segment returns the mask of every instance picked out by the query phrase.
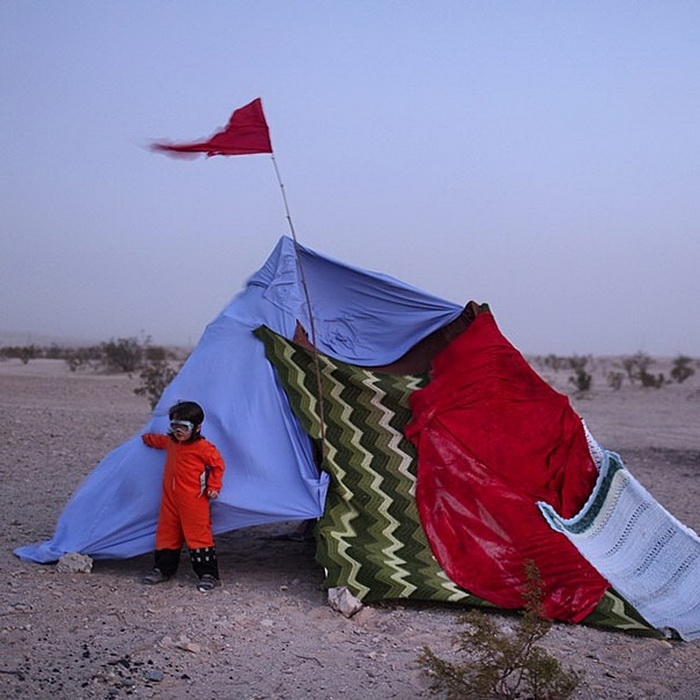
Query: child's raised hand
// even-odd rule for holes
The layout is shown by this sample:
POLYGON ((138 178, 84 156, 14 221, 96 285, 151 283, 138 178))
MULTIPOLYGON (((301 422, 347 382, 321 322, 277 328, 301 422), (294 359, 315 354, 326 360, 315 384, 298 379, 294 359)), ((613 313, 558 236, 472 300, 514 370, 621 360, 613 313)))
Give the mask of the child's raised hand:
POLYGON ((208 498, 213 499, 217 499, 219 495, 219 491, 217 491, 213 489, 207 489, 206 494, 208 498))

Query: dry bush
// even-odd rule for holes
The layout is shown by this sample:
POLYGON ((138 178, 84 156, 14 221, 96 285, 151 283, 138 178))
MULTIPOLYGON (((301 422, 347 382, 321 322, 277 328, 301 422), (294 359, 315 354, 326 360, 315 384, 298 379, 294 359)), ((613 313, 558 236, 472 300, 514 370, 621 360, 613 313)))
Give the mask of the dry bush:
POLYGON ((582 673, 570 669, 566 671, 558 660, 536 644, 549 632, 552 622, 541 617, 542 583, 536 567, 530 562, 527 567, 528 590, 525 611, 514 633, 503 632, 497 627, 493 615, 476 611, 461 616, 459 620, 466 628, 455 637, 456 651, 465 656, 461 661, 454 663, 438 657, 429 647, 425 646, 418 660, 424 671, 431 679, 431 692, 444 695, 448 700, 469 700, 475 698, 515 698, 526 697, 535 700, 567 700, 580 684, 582 673))

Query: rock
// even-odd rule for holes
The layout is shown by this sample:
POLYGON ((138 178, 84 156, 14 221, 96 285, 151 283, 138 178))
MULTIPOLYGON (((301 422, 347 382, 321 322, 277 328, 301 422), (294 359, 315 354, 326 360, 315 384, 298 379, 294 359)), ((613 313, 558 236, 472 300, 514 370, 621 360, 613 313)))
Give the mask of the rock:
POLYGON ((182 633, 174 643, 175 647, 195 654, 201 652, 201 646, 197 643, 192 641, 185 635, 182 633))
POLYGON ((145 672, 144 676, 146 681, 154 682, 158 682, 162 681, 164 677, 164 673, 160 670, 156 669, 150 669, 145 672))
POLYGON ((56 570, 60 573, 91 573, 93 565, 93 561, 91 557, 75 552, 71 552, 61 556, 56 566, 56 570))
POLYGON ((330 607, 337 611, 342 613, 345 617, 350 618, 364 607, 360 600, 350 593, 346 587, 336 587, 328 589, 328 600, 330 607))

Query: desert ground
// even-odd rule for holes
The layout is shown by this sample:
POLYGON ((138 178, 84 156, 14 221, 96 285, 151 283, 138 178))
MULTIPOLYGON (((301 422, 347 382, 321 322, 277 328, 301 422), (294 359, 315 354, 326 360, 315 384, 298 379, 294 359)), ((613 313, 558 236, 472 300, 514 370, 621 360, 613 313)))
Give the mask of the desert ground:
MULTIPOLYGON (((217 540, 224 587, 206 595, 196 591, 190 567, 184 565, 176 578, 157 587, 144 587, 138 579, 152 564, 149 554, 129 560, 95 562, 91 573, 61 573, 56 566, 21 562, 13 553, 14 547, 50 538, 62 508, 76 487, 105 454, 139 431, 149 418, 148 400, 132 393, 139 380, 134 377, 70 371, 62 360, 35 359, 26 364, 14 359, 0 361, 0 403, 4 435, 0 471, 1 514, 0 583, 0 698, 184 698, 374 700, 431 698, 428 680, 416 661, 424 644, 440 655, 451 655, 460 611, 456 607, 395 603, 367 606, 349 619, 329 607, 312 543, 275 538, 296 529, 294 522, 228 533, 217 540)), ((691 378, 656 389, 625 383, 616 391, 604 381, 616 358, 593 358, 593 388, 577 397, 566 373, 538 367, 544 377, 568 395, 601 444, 620 453, 635 476, 683 523, 700 531, 700 367, 691 378)), ((574 697, 615 699, 674 698, 684 700, 700 697, 700 643, 644 638, 578 625, 555 624, 541 644, 565 666, 585 673, 574 697)), ((653 371, 669 373, 670 359, 658 358, 653 371)), ((504 626, 516 624, 517 618, 496 615, 504 626)))

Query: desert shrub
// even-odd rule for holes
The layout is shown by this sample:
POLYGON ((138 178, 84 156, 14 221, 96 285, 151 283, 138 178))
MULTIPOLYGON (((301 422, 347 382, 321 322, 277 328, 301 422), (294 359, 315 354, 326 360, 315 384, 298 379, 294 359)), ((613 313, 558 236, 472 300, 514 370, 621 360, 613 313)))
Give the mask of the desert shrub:
POLYGON ((437 656, 429 647, 425 646, 418 660, 424 671, 431 679, 431 692, 444 695, 448 700, 467 700, 473 698, 515 698, 526 697, 535 700, 564 700, 572 695, 580 683, 581 675, 578 671, 563 669, 560 662, 536 643, 548 633, 552 623, 541 616, 542 584, 536 567, 530 562, 527 568, 528 586, 525 611, 514 633, 505 633, 499 630, 492 615, 476 611, 469 612, 458 619, 466 628, 455 637, 456 651, 466 655, 461 662, 453 663, 437 656))
POLYGON ((640 352, 633 356, 624 358, 622 361, 622 365, 630 382, 634 385, 639 379, 640 372, 646 372, 649 365, 653 362, 652 358, 640 352))
POLYGON ((544 357, 542 361, 545 367, 554 371, 557 372, 561 369, 566 369, 570 368, 570 359, 566 357, 559 356, 554 354, 550 354, 544 357))
POLYGON ((22 347, 20 354, 20 358, 23 364, 28 364, 29 361, 39 356, 37 349, 34 345, 22 347))
POLYGON ((118 372, 131 374, 139 369, 144 370, 157 374, 164 374, 165 369, 157 366, 160 362, 165 366, 177 357, 173 352, 161 346, 150 345, 150 336, 141 341, 135 338, 124 338, 114 339, 97 345, 74 348, 63 349, 60 355, 66 362, 72 371, 87 369, 97 371, 118 372))
POLYGON ((146 396, 153 407, 166 387, 178 372, 183 363, 182 357, 187 357, 182 352, 178 354, 162 346, 151 345, 149 336, 142 340, 135 338, 118 338, 92 346, 64 347, 54 344, 49 347, 38 347, 34 345, 0 347, 0 358, 20 358, 25 365, 31 359, 41 357, 64 360, 72 372, 84 370, 131 373, 140 370, 141 385, 135 390, 136 394, 146 396))
POLYGON ((66 349, 63 354, 63 358, 72 373, 78 370, 91 369, 99 369, 103 363, 103 356, 101 346, 87 346, 83 347, 66 349))
POLYGON ((165 361, 174 357, 174 354, 162 346, 155 346, 150 344, 150 338, 147 338, 143 353, 144 359, 146 363, 151 362, 165 361))
POLYGON ((587 356, 575 356, 569 359, 570 368, 574 371, 573 375, 569 377, 569 382, 573 384, 578 392, 581 393, 587 392, 592 387, 593 377, 586 369, 589 359, 587 356))
POLYGON ((161 357, 158 353, 154 353, 143 365, 139 376, 141 380, 141 384, 133 390, 135 394, 145 396, 149 401, 151 409, 155 408, 163 392, 178 373, 179 367, 173 367, 166 357, 165 351, 161 357))
POLYGON ((6 346, 2 348, 2 356, 9 359, 13 358, 21 360, 23 364, 28 364, 30 360, 41 356, 41 350, 33 344, 29 345, 23 346, 6 346))
POLYGON ((663 372, 656 375, 650 373, 649 368, 654 362, 653 358, 643 353, 639 352, 633 356, 623 359, 623 366, 631 383, 640 382, 643 387, 661 388, 666 382, 663 372))
POLYGON ((679 355, 674 359, 672 368, 670 372, 672 379, 678 383, 682 383, 683 382, 695 373, 695 368, 691 366, 692 358, 683 355, 679 355))
POLYGON ((658 388, 662 387, 666 382, 664 374, 660 373, 656 375, 648 373, 643 373, 639 376, 643 387, 658 388))
POLYGON ((131 373, 137 369, 141 363, 144 354, 144 350, 140 342, 135 338, 120 338, 116 340, 112 339, 106 343, 102 343, 101 347, 103 356, 103 361, 107 369, 119 372, 131 373))
POLYGON ((619 390, 621 387, 624 380, 624 373, 616 370, 611 370, 607 375, 607 382, 609 386, 615 390, 619 390))
POLYGON ((48 348, 43 348, 43 355, 48 359, 63 359, 65 351, 66 350, 53 342, 48 348))

